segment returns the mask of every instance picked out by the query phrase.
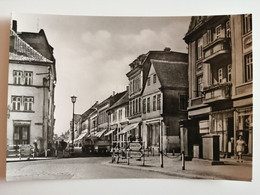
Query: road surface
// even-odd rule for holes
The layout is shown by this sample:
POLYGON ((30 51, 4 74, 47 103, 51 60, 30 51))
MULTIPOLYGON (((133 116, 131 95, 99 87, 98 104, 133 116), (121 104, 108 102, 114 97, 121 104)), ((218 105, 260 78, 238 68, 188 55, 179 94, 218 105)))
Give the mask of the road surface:
POLYGON ((7 162, 7 168, 6 177, 7 181, 24 181, 28 180, 49 179, 96 179, 119 178, 178 178, 173 176, 165 175, 160 173, 152 172, 141 170, 130 169, 112 166, 106 164, 112 159, 109 157, 86 157, 84 158, 68 158, 48 160, 34 161, 12 162, 7 162))

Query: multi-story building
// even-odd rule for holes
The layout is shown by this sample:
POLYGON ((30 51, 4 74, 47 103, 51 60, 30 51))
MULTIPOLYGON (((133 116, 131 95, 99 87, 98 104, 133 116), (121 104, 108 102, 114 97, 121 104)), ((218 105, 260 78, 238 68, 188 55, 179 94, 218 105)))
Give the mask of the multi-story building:
POLYGON ((243 15, 235 15, 231 16, 230 25, 231 29, 232 55, 232 96, 234 111, 233 115, 234 117, 234 140, 236 141, 241 134, 246 142, 245 153, 252 155, 252 149, 253 119, 253 68, 252 45, 252 14, 245 14, 243 15))
MULTIPOLYGON (((250 23, 244 24, 243 19, 245 16, 240 15, 234 16, 222 15, 224 16, 198 16, 192 17, 188 31, 184 39, 189 47, 189 95, 188 116, 190 120, 188 124, 189 128, 189 132, 195 132, 196 137, 190 144, 196 144, 200 145, 200 157, 202 153, 201 137, 206 134, 217 134, 219 137, 219 151, 224 154, 228 153, 229 144, 235 143, 237 134, 236 130, 242 130, 245 136, 248 135, 246 139, 250 139, 250 126, 246 131, 242 126, 242 122, 240 123, 241 129, 238 121, 242 121, 244 116, 245 120, 252 117, 252 55, 251 40, 250 23), (244 25, 249 27, 248 31, 243 31, 244 25)), ((247 18, 246 22, 252 22, 247 18)), ((233 144, 233 151, 235 148, 233 144)))
POLYGON ((118 141, 122 144, 119 144, 122 146, 124 141, 127 141, 127 135, 123 133, 122 134, 122 130, 128 125, 128 116, 129 112, 128 99, 128 91, 129 90, 125 91, 122 97, 116 102, 107 110, 109 121, 109 131, 104 135, 107 136, 108 136, 111 144, 114 142, 112 141, 118 141), (121 135, 120 134, 121 131, 121 135))
POLYGON ((180 152, 179 121, 187 118, 187 110, 188 76, 188 58, 187 54, 183 54, 183 60, 174 61, 151 60, 151 65, 142 96, 142 119, 143 123, 142 132, 142 137, 146 147, 155 149, 156 152, 159 147, 162 140, 162 151, 173 151, 180 152))
POLYGON ((142 93, 144 89, 146 82, 148 78, 149 71, 151 64, 150 60, 152 59, 170 61, 181 61, 185 58, 183 53, 176 52, 172 52, 170 48, 166 48, 162 51, 150 51, 146 54, 143 54, 138 57, 129 65, 130 67, 130 71, 126 74, 128 78, 129 82, 129 125, 127 129, 131 134, 137 138, 141 138, 142 120, 142 116, 141 112, 142 108, 142 103, 141 101, 142 93))
POLYGON ((43 30, 38 33, 17 33, 17 22, 13 20, 13 27, 10 34, 10 45, 9 68, 8 95, 8 110, 7 143, 9 145, 33 144, 33 142, 37 142, 38 147, 40 150, 47 149, 48 143, 52 143, 53 139, 54 121, 54 112, 55 108, 54 103, 54 90, 56 79, 55 60, 53 56, 53 49, 49 44, 43 30), (30 40, 26 38, 30 36, 30 40))

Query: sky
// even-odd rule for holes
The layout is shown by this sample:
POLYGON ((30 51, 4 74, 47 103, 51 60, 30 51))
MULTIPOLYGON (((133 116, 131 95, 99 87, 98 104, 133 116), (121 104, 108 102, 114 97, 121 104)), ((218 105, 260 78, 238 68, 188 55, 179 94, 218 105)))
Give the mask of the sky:
POLYGON ((55 90, 55 118, 56 120, 54 132, 59 135, 69 129, 69 125, 72 118, 72 105, 70 97, 73 95, 77 96, 77 100, 75 104, 75 114, 83 114, 96 101, 101 102, 115 92, 123 92, 128 84, 128 80, 126 74, 130 69, 129 64, 133 61, 140 55, 146 53, 151 50, 162 50, 166 47, 170 47, 174 51, 187 53, 187 46, 183 39, 188 29, 190 21, 190 17, 114 17, 51 15, 37 15, 12 13, 12 19, 17 20, 17 24, 18 32, 39 32, 40 28, 44 30, 49 43, 54 49, 54 56, 56 59, 57 82, 55 90))

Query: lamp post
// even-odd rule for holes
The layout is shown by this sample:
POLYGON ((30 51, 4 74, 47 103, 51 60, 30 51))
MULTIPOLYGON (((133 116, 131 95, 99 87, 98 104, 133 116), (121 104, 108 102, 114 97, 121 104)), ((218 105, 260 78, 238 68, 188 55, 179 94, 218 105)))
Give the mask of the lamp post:
POLYGON ((72 138, 72 143, 71 152, 74 152, 74 105, 76 101, 77 96, 76 98, 76 96, 71 96, 71 100, 73 104, 73 111, 72 126, 72 131, 71 134, 72 132, 71 140, 72 138))

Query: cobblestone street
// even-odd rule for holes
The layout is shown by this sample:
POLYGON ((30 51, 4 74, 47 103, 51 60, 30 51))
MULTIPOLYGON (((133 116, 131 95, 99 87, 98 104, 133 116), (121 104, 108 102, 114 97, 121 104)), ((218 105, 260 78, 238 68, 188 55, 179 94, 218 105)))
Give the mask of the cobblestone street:
POLYGON ((89 157, 87 158, 70 158, 48 160, 34 161, 15 162, 11 162, 7 163, 7 181, 20 181, 24 180, 47 179, 95 179, 118 178, 178 178, 176 177, 154 172, 150 172, 143 170, 137 170, 131 169, 131 170, 123 168, 115 167, 104 165, 104 163, 110 161, 111 157, 89 157))

